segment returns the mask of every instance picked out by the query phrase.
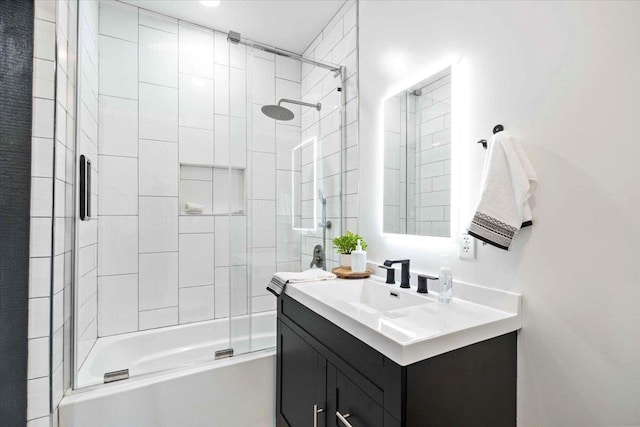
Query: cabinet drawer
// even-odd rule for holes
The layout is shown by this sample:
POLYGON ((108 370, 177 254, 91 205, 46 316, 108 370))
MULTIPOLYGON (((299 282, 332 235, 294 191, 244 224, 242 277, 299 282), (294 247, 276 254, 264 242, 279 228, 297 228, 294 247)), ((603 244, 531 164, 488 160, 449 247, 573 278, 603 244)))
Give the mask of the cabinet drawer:
POLYGON ((347 332, 286 295, 283 295, 279 300, 280 312, 324 345, 378 387, 382 389, 384 384, 384 356, 347 332))

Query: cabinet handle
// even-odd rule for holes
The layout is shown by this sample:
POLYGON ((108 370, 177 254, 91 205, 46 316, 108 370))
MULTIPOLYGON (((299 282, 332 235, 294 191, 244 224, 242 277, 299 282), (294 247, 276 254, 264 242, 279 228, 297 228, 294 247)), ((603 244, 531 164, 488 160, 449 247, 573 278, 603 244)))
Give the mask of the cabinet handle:
POLYGON ((313 408, 313 421, 314 419, 313 425, 314 427, 318 427, 318 414, 324 412, 324 409, 318 407, 317 403, 313 408))
POLYGON ((350 417, 352 415, 348 413, 343 415, 338 411, 336 411, 336 415, 341 422, 342 422, 345 427, 353 427, 346 419, 350 417))

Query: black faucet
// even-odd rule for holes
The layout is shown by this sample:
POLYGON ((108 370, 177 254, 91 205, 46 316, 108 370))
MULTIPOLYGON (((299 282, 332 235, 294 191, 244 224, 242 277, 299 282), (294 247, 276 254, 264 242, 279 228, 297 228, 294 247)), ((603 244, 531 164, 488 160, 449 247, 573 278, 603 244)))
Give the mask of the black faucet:
POLYGON ((401 281, 400 288, 410 288, 409 282, 410 276, 409 271, 410 273, 410 262, 409 258, 404 260, 394 260, 396 261, 387 260, 384 262, 384 266, 389 267, 397 263, 401 263, 401 281))

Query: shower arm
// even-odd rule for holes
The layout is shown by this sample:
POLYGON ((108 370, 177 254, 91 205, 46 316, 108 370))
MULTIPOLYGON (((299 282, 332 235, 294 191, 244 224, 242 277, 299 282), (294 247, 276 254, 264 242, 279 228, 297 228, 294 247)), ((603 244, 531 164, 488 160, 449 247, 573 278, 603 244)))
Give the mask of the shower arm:
POLYGON ((279 107, 281 103, 286 102, 284 103, 289 103, 314 108, 319 111, 321 110, 321 103, 314 104, 310 103, 303 102, 295 100, 287 99, 280 99, 277 104, 279 107))

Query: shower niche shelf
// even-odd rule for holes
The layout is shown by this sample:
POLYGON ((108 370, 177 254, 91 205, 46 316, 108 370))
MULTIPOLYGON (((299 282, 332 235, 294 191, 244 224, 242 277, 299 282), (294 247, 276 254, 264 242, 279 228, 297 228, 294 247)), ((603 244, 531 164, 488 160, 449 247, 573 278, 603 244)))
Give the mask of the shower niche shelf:
POLYGON ((208 166, 185 164, 180 164, 179 207, 181 216, 245 215, 245 169, 225 166, 208 166), (202 213, 191 213, 185 211, 187 203, 201 205, 203 209, 202 213))

